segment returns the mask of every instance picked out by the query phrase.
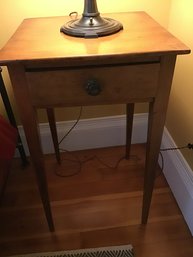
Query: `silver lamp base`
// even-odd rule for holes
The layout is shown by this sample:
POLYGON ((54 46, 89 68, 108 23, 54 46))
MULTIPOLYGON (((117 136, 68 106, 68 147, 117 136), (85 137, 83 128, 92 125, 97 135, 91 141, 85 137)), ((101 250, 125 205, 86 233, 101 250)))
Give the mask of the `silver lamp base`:
POLYGON ((121 23, 113 19, 109 18, 103 18, 101 17, 99 12, 98 12, 96 0, 85 0, 84 7, 84 11, 81 19, 77 19, 71 20, 65 24, 60 28, 60 31, 68 35, 77 37, 92 38, 96 38, 102 36, 104 36, 116 33, 121 30, 123 29, 123 27, 121 23))

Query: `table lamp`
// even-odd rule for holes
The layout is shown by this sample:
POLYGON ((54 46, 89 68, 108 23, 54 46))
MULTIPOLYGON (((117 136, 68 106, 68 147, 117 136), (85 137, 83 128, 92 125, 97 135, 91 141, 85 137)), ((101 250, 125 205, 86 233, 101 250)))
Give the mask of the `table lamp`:
POLYGON ((81 20, 76 18, 74 20, 71 12, 70 16, 73 18, 60 28, 60 31, 68 35, 77 37, 92 38, 96 38, 102 36, 110 35, 116 33, 122 29, 123 29, 123 27, 121 23, 113 19, 109 18, 103 18, 101 17, 97 7, 97 1, 95 0, 84 0, 84 9, 81 20))

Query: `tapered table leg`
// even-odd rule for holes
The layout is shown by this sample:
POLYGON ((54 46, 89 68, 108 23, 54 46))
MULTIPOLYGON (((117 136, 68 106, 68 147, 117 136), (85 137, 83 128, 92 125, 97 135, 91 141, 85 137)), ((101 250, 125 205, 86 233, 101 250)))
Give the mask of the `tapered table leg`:
POLYGON ((142 208, 142 224, 146 224, 148 219, 149 212, 154 184, 155 177, 156 173, 156 169, 158 164, 158 160, 163 131, 165 122, 168 101, 171 87, 174 69, 176 57, 171 55, 172 56, 166 56, 161 58, 160 75, 158 83, 159 83, 158 87, 158 91, 156 96, 150 104, 149 113, 148 128, 148 132, 146 152, 146 162, 144 182, 143 207, 142 208))
POLYGON ((54 109, 52 108, 48 108, 46 109, 47 113, 48 119, 51 132, 53 143, 55 151, 56 158, 58 163, 60 164, 61 162, 59 147, 58 140, 57 130, 56 126, 56 122, 55 118, 54 109))
POLYGON ((10 76, 16 99, 20 113, 20 116, 24 129, 28 145, 31 159, 34 166, 37 182, 41 198, 47 220, 50 231, 54 231, 54 226, 51 209, 48 191, 47 181, 45 171, 43 156, 38 128, 39 128, 37 120, 37 114, 35 109, 32 104, 29 90, 27 84, 24 67, 20 63, 14 64, 8 66, 10 76))
POLYGON ((130 155, 131 144, 132 134, 133 123, 134 107, 134 103, 130 103, 126 105, 126 159, 129 159, 130 155))

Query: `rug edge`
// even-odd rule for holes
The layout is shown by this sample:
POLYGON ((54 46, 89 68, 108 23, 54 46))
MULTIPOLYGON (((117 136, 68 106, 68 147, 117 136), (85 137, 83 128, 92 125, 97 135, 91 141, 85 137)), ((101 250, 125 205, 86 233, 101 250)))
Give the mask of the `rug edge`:
POLYGON ((64 254, 73 254, 85 252, 91 252, 98 251, 100 248, 100 251, 109 250, 122 250, 126 249, 132 251, 133 251, 133 246, 131 244, 127 244, 127 245, 107 246, 99 247, 89 248, 73 249, 67 250, 63 250, 50 252, 46 252, 34 253, 27 254, 13 255, 7 257, 45 257, 43 256, 49 257, 54 255, 55 254, 59 255, 64 254))

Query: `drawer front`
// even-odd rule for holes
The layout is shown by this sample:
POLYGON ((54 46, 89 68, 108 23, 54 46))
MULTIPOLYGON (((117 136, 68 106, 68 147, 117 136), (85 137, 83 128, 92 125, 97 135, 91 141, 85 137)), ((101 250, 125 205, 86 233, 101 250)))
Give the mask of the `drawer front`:
POLYGON ((106 104, 118 103, 139 102, 150 100, 156 95, 157 90, 160 65, 158 62, 153 64, 148 64, 98 67, 74 69, 61 69, 50 71, 34 71, 26 72, 26 76, 33 105, 38 107, 53 106, 66 106, 106 104))

